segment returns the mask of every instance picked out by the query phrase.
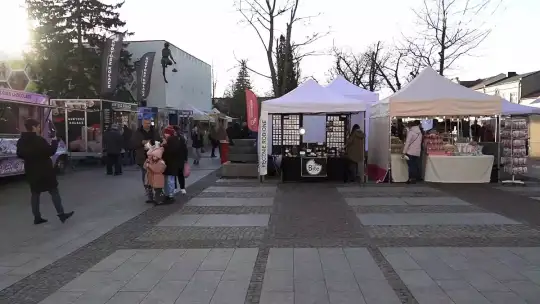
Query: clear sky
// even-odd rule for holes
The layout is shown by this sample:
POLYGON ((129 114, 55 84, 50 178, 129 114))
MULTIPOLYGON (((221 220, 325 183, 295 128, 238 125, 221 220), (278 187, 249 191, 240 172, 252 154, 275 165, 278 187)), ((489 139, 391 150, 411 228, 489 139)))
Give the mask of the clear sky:
MULTIPOLYGON (((254 31, 248 26, 241 24, 242 16, 234 9, 234 0, 126 0, 120 16, 127 21, 128 30, 135 32, 132 40, 161 39, 167 40, 195 56, 213 65, 218 82, 218 97, 235 75, 237 63, 235 57, 248 59, 250 67, 268 75, 268 69, 263 48, 254 31)), ((330 30, 330 34, 306 50, 328 51, 333 44, 358 51, 379 40, 390 42, 400 38, 402 32, 411 32, 414 19, 411 9, 421 4, 421 0, 301 0, 300 15, 323 14, 312 20, 311 25, 295 25, 293 38, 298 40, 315 31, 324 32, 330 30)), ((475 57, 461 59, 452 75, 463 79, 474 79, 512 71, 523 73, 540 69, 540 40, 537 36, 540 0, 504 0, 503 4, 495 14, 486 19, 494 31, 475 53, 475 57)), ((0 20, 0 53, 20 52, 28 38, 26 31, 25 14, 21 6, 24 0, 8 0, 2 3, 3 16, 0 20)), ((302 64, 302 76, 312 76, 323 84, 327 81, 327 71, 332 65, 332 58, 328 56, 318 56, 305 59, 302 64)), ((267 79, 253 74, 253 81, 257 93, 262 94, 270 91, 270 84, 267 79)))

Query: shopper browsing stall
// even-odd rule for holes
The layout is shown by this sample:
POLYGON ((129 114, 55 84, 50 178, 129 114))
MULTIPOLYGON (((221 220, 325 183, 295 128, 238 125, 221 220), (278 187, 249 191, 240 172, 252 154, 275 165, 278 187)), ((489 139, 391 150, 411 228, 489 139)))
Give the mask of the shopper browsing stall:
POLYGON ((345 183, 356 180, 358 164, 364 164, 364 160, 365 144, 364 146, 365 135, 358 124, 355 124, 352 129, 346 143, 345 152, 347 160, 346 164, 344 180, 345 183))
POLYGON ((407 183, 414 183, 421 178, 421 160, 420 158, 422 150, 422 137, 423 137, 418 121, 414 121, 409 124, 409 129, 407 133, 406 140, 403 149, 403 157, 407 162, 409 174, 409 178, 407 183))

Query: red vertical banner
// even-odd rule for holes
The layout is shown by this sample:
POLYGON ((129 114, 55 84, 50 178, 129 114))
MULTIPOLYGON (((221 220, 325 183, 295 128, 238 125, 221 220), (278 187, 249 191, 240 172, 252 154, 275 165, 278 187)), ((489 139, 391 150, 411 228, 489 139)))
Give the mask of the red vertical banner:
POLYGON ((245 90, 246 94, 246 117, 248 128, 253 132, 258 132, 258 103, 256 95, 251 91, 251 90, 247 89, 245 90))

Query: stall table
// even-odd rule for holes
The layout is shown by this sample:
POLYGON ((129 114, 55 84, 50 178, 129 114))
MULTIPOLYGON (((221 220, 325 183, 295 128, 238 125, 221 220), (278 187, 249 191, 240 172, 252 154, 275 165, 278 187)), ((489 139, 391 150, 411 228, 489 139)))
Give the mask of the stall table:
POLYGON ((494 161, 494 155, 466 156, 455 156, 429 155, 427 159, 424 181, 428 182, 447 183, 489 183, 494 161))
POLYGON ((398 183, 408 182, 408 168, 406 160, 402 159, 402 154, 391 154, 391 169, 392 181, 398 183))
POLYGON ((300 181, 343 181, 347 159, 340 157, 283 157, 281 164, 281 173, 283 182, 300 181), (323 166, 318 170, 310 171, 317 174, 309 174, 307 167, 314 164, 323 166), (310 162, 311 159, 315 162, 310 162))

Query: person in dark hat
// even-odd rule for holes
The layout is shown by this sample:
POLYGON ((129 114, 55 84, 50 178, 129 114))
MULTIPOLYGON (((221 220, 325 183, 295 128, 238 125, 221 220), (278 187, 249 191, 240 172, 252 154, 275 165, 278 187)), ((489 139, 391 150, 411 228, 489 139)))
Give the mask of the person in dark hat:
POLYGON ((59 219, 63 223, 72 216, 74 212, 65 212, 62 203, 58 187, 58 182, 56 176, 56 172, 51 157, 56 153, 58 146, 58 141, 55 135, 50 144, 41 135, 41 123, 34 119, 27 119, 24 124, 26 131, 22 133, 20 138, 17 143, 17 156, 24 161, 26 179, 30 186, 31 194, 31 205, 34 218, 34 224, 38 225, 48 221, 41 217, 40 208, 40 194, 43 192, 49 192, 59 219))

